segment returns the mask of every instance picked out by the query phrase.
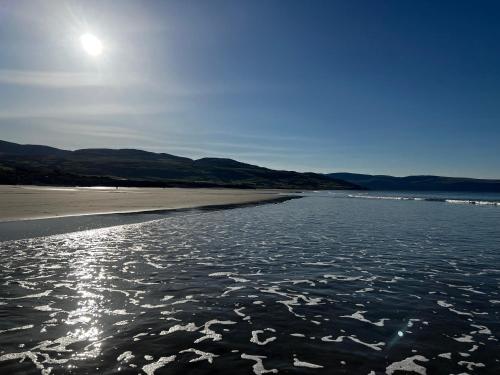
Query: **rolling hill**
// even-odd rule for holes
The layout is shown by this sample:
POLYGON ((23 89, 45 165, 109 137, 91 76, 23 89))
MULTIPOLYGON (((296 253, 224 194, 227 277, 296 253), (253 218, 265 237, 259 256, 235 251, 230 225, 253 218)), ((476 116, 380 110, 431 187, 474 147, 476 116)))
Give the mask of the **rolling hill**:
POLYGON ((72 151, 39 145, 24 145, 0 140, 0 184, 29 184, 89 186, 94 185, 121 186, 149 186, 166 187, 170 186, 191 187, 285 188, 290 189, 357 189, 357 185, 320 174, 275 170, 239 162, 231 159, 211 158, 204 158, 196 160, 164 153, 156 153, 133 149, 83 149, 72 151))
POLYGON ((363 187, 370 190, 389 190, 412 191, 453 191, 476 192, 500 192, 500 180, 488 179, 480 179, 436 176, 428 175, 401 177, 396 177, 384 175, 374 175, 347 173, 332 173, 327 175, 332 178, 344 180, 363 187))

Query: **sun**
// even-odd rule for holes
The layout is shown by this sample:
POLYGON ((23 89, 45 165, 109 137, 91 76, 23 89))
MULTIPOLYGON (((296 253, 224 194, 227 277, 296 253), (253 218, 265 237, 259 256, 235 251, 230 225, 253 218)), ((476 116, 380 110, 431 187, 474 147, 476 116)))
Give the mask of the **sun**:
POLYGON ((103 51, 103 45, 100 39, 98 38, 94 35, 89 33, 86 33, 80 36, 80 40, 82 47, 87 54, 95 57, 101 55, 103 51))

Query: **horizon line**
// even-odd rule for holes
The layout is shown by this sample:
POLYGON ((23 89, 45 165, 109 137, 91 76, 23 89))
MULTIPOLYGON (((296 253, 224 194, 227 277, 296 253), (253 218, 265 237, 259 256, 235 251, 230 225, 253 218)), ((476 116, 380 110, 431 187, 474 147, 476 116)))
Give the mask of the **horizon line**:
POLYGON ((23 146, 40 146, 49 147, 65 151, 73 152, 81 150, 133 150, 147 152, 154 154, 165 154, 188 159, 195 161, 205 159, 222 159, 231 160, 245 164, 248 164, 268 169, 286 171, 291 171, 301 173, 313 173, 325 175, 346 173, 359 175, 382 176, 398 178, 419 177, 431 177, 454 178, 461 179, 482 180, 499 181, 500 177, 496 178, 473 177, 444 175, 420 173, 418 174, 400 175, 380 173, 351 172, 347 171, 320 172, 309 170, 297 170, 273 168, 266 166, 244 162, 234 158, 226 157, 211 157, 207 156, 199 158, 192 158, 187 156, 172 154, 168 152, 156 152, 145 149, 125 147, 120 148, 105 147, 69 148, 61 148, 61 147, 44 144, 22 143, 14 142, 0 139, 1 142, 11 143, 23 146))

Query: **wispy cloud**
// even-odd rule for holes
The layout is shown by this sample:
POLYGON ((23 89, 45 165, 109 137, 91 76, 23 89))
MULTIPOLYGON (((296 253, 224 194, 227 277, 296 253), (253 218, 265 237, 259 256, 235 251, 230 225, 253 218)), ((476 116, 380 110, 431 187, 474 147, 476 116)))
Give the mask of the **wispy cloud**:
POLYGON ((115 104, 104 104, 102 105, 87 105, 59 107, 31 108, 13 109, 0 111, 0 120, 18 119, 49 118, 64 118, 87 117, 110 116, 145 115, 164 113, 175 111, 174 109, 158 105, 137 105, 115 104))
POLYGON ((101 121, 91 123, 85 122, 73 121, 69 122, 62 120, 55 119, 37 121, 32 125, 39 128, 42 127, 50 133, 59 134, 67 134, 84 141, 76 146, 79 147, 93 147, 96 140, 100 141, 99 146, 112 147, 121 147, 128 146, 128 144, 122 145, 121 143, 123 140, 132 142, 132 147, 138 147, 137 144, 148 144, 157 142, 154 136, 150 136, 144 133, 138 128, 133 128, 109 124, 101 121))
POLYGON ((230 84, 225 84, 218 82, 205 83, 179 82, 171 78, 160 78, 137 72, 79 72, 0 69, 0 86, 5 85, 44 89, 113 88, 142 88, 153 94, 177 97, 197 97, 248 94, 256 94, 260 92, 276 92, 284 87, 267 83, 244 83, 238 82, 230 84))
POLYGON ((113 75, 96 73, 82 72, 68 72, 46 71, 12 70, 3 69, 0 72, 0 84, 6 85, 31 86, 49 88, 66 88, 89 87, 103 86, 104 87, 137 85, 143 82, 139 79, 131 75, 113 75))

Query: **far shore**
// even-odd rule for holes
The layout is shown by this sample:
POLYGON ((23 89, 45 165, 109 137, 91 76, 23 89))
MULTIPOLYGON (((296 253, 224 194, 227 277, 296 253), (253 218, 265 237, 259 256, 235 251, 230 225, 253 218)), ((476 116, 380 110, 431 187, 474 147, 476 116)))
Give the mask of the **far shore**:
POLYGON ((173 210, 202 207, 247 204, 278 200, 291 191, 285 190, 262 190, 207 188, 126 188, 98 187, 61 187, 39 186, 24 186, 2 185, 0 189, 0 222, 86 215, 139 212, 165 210, 173 210))

